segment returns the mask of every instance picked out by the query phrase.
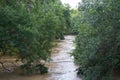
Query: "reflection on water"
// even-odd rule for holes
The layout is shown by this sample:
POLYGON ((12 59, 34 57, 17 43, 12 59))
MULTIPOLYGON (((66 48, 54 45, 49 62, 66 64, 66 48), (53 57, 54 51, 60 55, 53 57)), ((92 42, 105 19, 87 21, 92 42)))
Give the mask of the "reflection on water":
POLYGON ((52 53, 51 56, 52 61, 49 61, 51 62, 46 64, 49 68, 49 73, 42 75, 38 75, 26 76, 22 76, 14 74, 9 74, 9 73, 5 75, 0 75, 0 80, 81 80, 81 79, 77 77, 76 72, 77 71, 75 71, 77 67, 74 63, 73 58, 69 53, 74 49, 73 41, 75 38, 75 36, 65 36, 65 40, 59 41, 57 41, 58 46, 55 48, 54 48, 52 53))

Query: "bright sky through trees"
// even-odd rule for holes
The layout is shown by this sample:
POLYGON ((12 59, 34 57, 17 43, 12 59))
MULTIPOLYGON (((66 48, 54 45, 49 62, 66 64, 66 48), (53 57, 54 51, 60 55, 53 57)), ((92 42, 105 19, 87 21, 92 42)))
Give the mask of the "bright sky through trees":
POLYGON ((72 8, 76 8, 78 4, 78 2, 81 2, 81 0, 61 0, 63 4, 64 4, 68 3, 71 7, 72 8))

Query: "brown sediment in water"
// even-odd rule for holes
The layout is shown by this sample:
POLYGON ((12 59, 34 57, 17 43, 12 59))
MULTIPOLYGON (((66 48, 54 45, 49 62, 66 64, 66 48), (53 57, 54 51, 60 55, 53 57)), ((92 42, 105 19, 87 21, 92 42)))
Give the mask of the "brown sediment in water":
POLYGON ((73 57, 69 54, 75 47, 73 43, 73 41, 75 38, 75 36, 67 35, 69 36, 65 36, 65 40, 58 41, 54 42, 58 45, 56 47, 52 49, 51 59, 52 59, 48 64, 47 62, 46 66, 49 67, 49 72, 47 74, 41 75, 36 75, 26 76, 22 76, 14 73, 10 74, 12 73, 0 73, 0 80, 81 80, 81 79, 77 77, 76 71, 75 71, 77 67, 74 63, 73 57))

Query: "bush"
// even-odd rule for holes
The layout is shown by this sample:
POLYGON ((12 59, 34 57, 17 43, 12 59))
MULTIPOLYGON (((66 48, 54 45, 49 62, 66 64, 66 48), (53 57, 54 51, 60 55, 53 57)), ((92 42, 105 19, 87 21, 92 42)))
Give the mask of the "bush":
POLYGON ((56 36, 58 36, 58 38, 64 39, 63 32, 64 34, 64 20, 65 18, 63 16, 63 8, 64 8, 60 1, 60 0, 55 1, 47 0, 48 1, 42 0, 19 0, 21 1, 15 0, 10 1, 2 0, 0 2, 1 6, 0 4, 0 57, 3 56, 9 55, 11 56, 15 56, 22 62, 23 62, 22 68, 26 71, 25 72, 32 72, 36 71, 36 68, 40 69, 40 73, 42 73, 47 72, 47 68, 42 65, 43 64, 39 62, 42 60, 47 61, 50 56, 52 46, 51 42, 55 39, 56 36))
POLYGON ((81 66, 79 69, 79 73, 83 73, 84 77, 84 80, 112 80, 113 75, 116 70, 116 69, 120 68, 120 34, 119 36, 120 32, 119 20, 118 18, 120 17, 119 10, 120 12, 119 7, 120 1, 116 0, 105 0, 107 1, 101 0, 96 0, 92 1, 84 0, 82 4, 81 3, 79 9, 81 12, 81 21, 79 29, 79 33, 76 39, 76 49, 75 49, 73 54, 75 57, 75 62, 81 66))

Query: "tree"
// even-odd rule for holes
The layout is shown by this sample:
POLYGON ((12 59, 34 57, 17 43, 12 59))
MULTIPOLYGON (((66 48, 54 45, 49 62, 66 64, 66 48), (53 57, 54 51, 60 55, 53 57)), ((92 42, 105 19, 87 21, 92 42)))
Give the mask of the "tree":
POLYGON ((81 25, 80 22, 81 18, 81 14, 80 11, 76 10, 72 9, 74 10, 71 10, 71 17, 72 15, 71 20, 71 33, 77 35, 78 34, 78 30, 81 25))
POLYGON ((112 75, 113 77, 114 72, 120 68, 120 43, 119 45, 120 39, 120 31, 119 20, 120 16, 119 11, 120 11, 119 7, 120 1, 116 0, 85 0, 80 4, 79 5, 79 9, 81 12, 81 25, 79 29, 79 35, 77 36, 76 43, 77 44, 76 49, 75 49, 73 54, 75 57, 76 62, 81 66, 79 69, 79 73, 83 73, 84 77, 84 80, 112 80, 112 75))
POLYGON ((55 37, 62 33, 62 38, 63 36, 64 28, 63 24, 64 18, 61 16, 65 15, 63 13, 62 5, 60 1, 61 0, 11 0, 13 1, 5 0, 1 0, 0 3, 1 4, 0 7, 0 57, 7 55, 14 56, 15 56, 24 64, 20 67, 24 70, 25 73, 42 73, 47 72, 47 68, 41 63, 41 60, 47 61, 50 57, 51 50, 52 46, 51 42, 55 39, 55 37), (59 33, 56 35, 57 31, 59 33))

